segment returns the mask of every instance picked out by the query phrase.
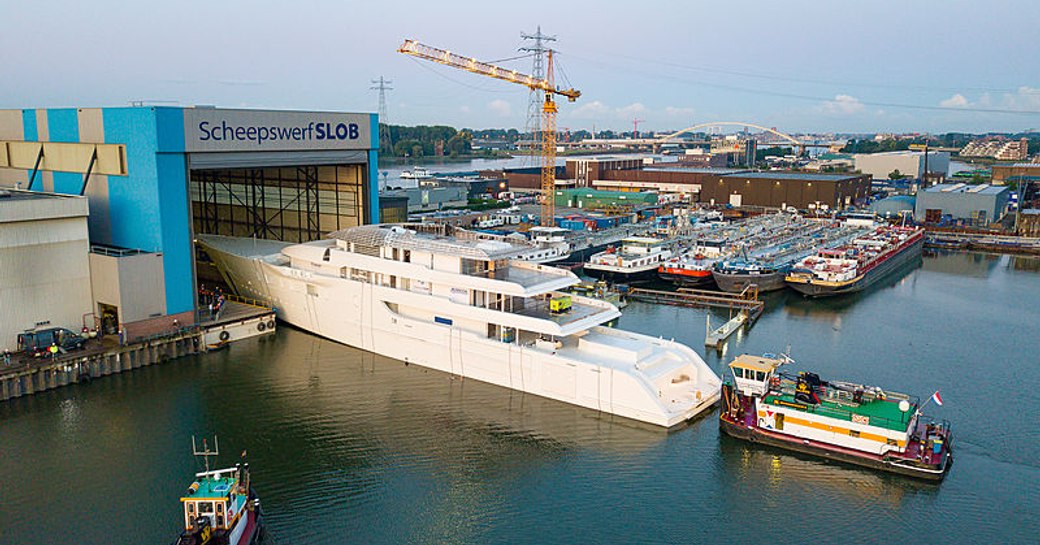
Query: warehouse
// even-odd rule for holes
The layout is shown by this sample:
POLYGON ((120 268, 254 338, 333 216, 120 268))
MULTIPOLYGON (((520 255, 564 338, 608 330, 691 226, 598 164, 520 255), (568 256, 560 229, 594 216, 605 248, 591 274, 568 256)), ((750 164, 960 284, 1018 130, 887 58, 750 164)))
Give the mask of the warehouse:
POLYGON ((924 152, 908 151, 893 151, 869 154, 854 154, 854 168, 862 173, 871 175, 873 179, 885 180, 890 179, 890 175, 896 171, 901 175, 914 179, 920 179, 925 171, 925 164, 927 160, 927 171, 944 176, 948 175, 950 156, 949 152, 929 152, 926 157, 924 152))
POLYGON ((714 180, 702 185, 699 200, 704 203, 730 205, 735 207, 749 206, 776 208, 794 207, 800 209, 836 210, 865 203, 870 194, 870 176, 855 174, 819 174, 766 171, 737 173, 715 176, 714 180))
POLYGON ((654 166, 635 170, 615 170, 603 172, 601 177, 592 181, 593 187, 600 189, 610 189, 624 191, 641 191, 652 190, 671 193, 688 194, 696 197, 705 183, 715 181, 718 176, 749 172, 745 169, 709 168, 694 168, 675 166, 654 166))
POLYGON ((85 196, 89 200, 88 239, 100 257, 90 257, 102 278, 92 278, 95 287, 123 304, 99 303, 92 310, 97 317, 114 314, 120 324, 142 317, 186 324, 195 322, 196 286, 192 240, 195 234, 218 234, 290 241, 316 240, 329 231, 378 220, 376 115, 367 113, 347 113, 221 109, 210 107, 134 107, 0 110, 0 186, 85 196), (162 304, 137 297, 143 287, 126 288, 114 285, 155 268, 162 304), (105 264, 106 259, 123 260, 105 264))
POLYGON ((619 207, 621 208, 651 206, 657 204, 658 198, 657 193, 643 192, 627 192, 609 191, 586 188, 573 188, 569 189, 557 189, 555 197, 555 203, 557 207, 562 207, 588 209, 602 209, 619 207))
POLYGON ((918 192, 915 207, 915 220, 938 224, 946 215, 955 220, 968 220, 978 225, 996 221, 1002 217, 1007 207, 1010 193, 1007 187, 984 184, 975 185, 959 184, 940 184, 918 192))

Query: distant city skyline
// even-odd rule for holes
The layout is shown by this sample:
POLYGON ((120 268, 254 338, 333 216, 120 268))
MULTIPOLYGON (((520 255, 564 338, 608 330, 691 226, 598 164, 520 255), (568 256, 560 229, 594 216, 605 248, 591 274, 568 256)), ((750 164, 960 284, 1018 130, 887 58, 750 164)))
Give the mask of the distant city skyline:
POLYGON ((395 82, 387 94, 388 122, 403 125, 436 124, 474 128, 522 128, 526 120, 528 90, 397 54, 396 48, 406 37, 523 72, 531 71, 531 58, 520 58, 521 33, 541 30, 558 38, 557 83, 575 87, 583 93, 576 103, 560 103, 560 129, 632 131, 632 119, 641 119, 640 131, 675 129, 710 121, 745 121, 793 132, 1017 132, 1040 128, 1040 50, 1034 45, 1040 3, 1004 2, 997 9, 966 1, 901 3, 887 0, 861 4, 796 1, 783 2, 680 3, 633 8, 631 2, 565 2, 551 6, 449 2, 397 2, 392 9, 373 3, 345 4, 319 0, 292 5, 234 0, 223 2, 186 1, 141 9, 110 0, 85 4, 67 1, 9 4, 0 27, 0 44, 10 51, 0 108, 113 106, 137 101, 186 105, 207 104, 229 107, 377 111, 378 97, 370 82, 382 76, 395 82))

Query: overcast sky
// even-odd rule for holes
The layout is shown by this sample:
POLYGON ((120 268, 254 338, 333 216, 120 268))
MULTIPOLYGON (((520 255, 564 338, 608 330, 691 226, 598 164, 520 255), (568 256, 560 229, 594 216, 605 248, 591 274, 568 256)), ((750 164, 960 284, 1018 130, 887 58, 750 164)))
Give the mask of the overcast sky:
MULTIPOLYGON (((0 107, 116 106, 139 100, 234 107, 375 111, 379 102, 370 82, 382 75, 394 82, 387 99, 391 124, 446 124, 458 127, 523 127, 529 94, 524 88, 400 55, 395 50, 405 37, 487 61, 517 57, 522 33, 541 28, 553 36, 565 82, 583 92, 577 103, 560 105, 559 127, 631 130, 633 118, 645 119, 640 130, 676 129, 714 120, 751 122, 790 131, 1016 131, 1040 127, 1040 113, 1002 113, 1007 110, 1040 112, 1040 1, 787 1, 563 2, 263 1, 178 0, 174 2, 3 0, 0 40, 4 52, 0 107)), ((501 63, 522 71, 531 71, 530 58, 501 63)))

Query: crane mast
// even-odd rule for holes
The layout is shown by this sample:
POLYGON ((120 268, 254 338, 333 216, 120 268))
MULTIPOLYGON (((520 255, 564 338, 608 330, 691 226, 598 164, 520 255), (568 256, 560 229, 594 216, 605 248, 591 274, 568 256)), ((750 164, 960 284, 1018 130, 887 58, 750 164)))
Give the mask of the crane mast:
POLYGON ((411 40, 407 40, 398 48, 398 52, 482 75, 525 86, 532 90, 540 90, 544 92, 542 134, 541 203, 541 225, 550 226, 554 225, 555 205, 556 116, 558 111, 553 95, 566 96, 571 103, 580 96, 581 92, 574 89, 561 89, 554 86, 553 51, 549 49, 546 76, 542 79, 469 58, 411 40))

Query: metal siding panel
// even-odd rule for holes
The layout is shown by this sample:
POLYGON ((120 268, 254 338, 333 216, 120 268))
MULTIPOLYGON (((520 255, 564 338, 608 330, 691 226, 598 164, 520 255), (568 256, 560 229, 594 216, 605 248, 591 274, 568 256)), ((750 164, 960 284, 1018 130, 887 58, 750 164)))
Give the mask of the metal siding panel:
POLYGON ((161 153, 156 155, 156 167, 158 182, 159 212, 163 254, 163 267, 165 279, 166 303, 166 313, 173 314, 194 310, 194 272, 191 233, 186 156, 180 153, 161 153))
POLYGON ((365 151, 355 151, 337 150, 335 151, 298 151, 242 152, 197 152, 189 154, 191 170, 197 170, 223 168, 258 168, 283 166, 365 164, 369 161, 365 151))
MULTIPOLYGON (((48 131, 48 141, 55 142, 69 142, 73 143, 79 141, 79 128, 78 114, 75 109, 53 109, 45 111, 48 131)), ((53 191, 60 193, 78 195, 81 190, 84 177, 82 174, 66 172, 53 172, 53 191)), ((83 165, 84 170, 89 164, 89 162, 83 165)))
POLYGON ((154 108, 157 131, 157 152, 184 152, 185 148, 184 108, 158 107, 154 108))
POLYGON ((21 110, 0 110, 0 140, 23 140, 25 131, 24 127, 23 114, 21 110))
POLYGON ((378 150, 370 150, 368 160, 368 174, 367 178, 368 184, 368 194, 369 198, 368 207, 368 217, 369 223, 375 224, 380 223, 379 194, 378 187, 378 150))
POLYGON ((127 176, 110 176, 108 186, 111 240, 94 239, 95 242, 154 252, 163 251, 160 220, 159 192, 156 170, 156 132, 154 112, 151 108, 107 108, 103 110, 104 142, 127 144, 127 176))
POLYGON ((370 121, 370 126, 369 130, 371 135, 371 146, 373 150, 378 150, 380 145, 379 127, 379 123, 378 114, 371 114, 370 121))
MULTIPOLYGON (((22 110, 0 110, 0 140, 10 140, 15 141, 24 140, 25 129, 24 114, 22 110)), ((17 184, 24 188, 28 178, 28 174, 25 170, 5 169, 0 169, 0 185, 13 187, 17 184)))
MULTIPOLYGON (((109 215, 108 175, 92 174, 84 195, 89 199, 90 215, 88 222, 92 240, 111 240, 111 221, 109 215)), ((99 108, 86 108, 79 110, 78 123, 78 129, 81 142, 98 143, 105 143, 104 132, 103 111, 99 108)))

